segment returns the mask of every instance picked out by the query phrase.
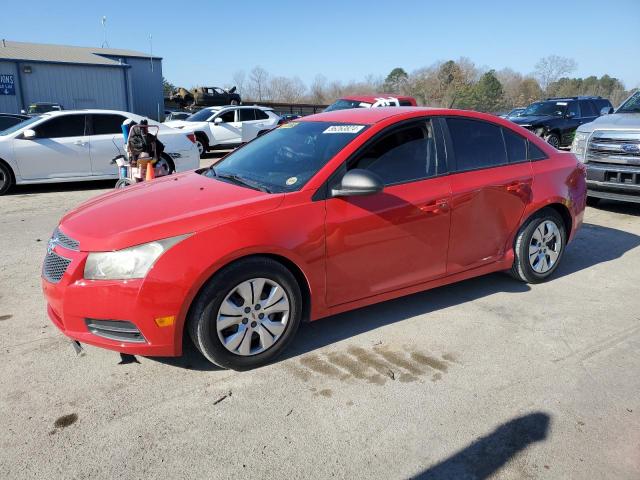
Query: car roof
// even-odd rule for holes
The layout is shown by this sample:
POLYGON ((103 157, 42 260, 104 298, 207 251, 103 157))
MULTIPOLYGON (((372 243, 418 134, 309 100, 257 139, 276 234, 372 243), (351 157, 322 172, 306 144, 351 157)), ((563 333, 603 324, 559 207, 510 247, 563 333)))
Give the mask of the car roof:
POLYGON ((64 115, 76 113, 103 114, 116 114, 126 116, 141 116, 136 114, 129 112, 115 110, 99 109, 77 109, 73 110, 50 111, 42 113, 41 115, 54 116, 64 115))
POLYGON ((469 110, 425 107, 380 107, 378 108, 359 108, 338 110, 320 113, 303 117, 296 121, 306 122, 309 121, 326 122, 349 123, 371 125, 381 122, 387 119, 396 117, 400 120, 427 115, 434 115, 443 116, 447 115, 458 116, 488 121, 502 125, 512 127, 512 123, 493 115, 469 110))

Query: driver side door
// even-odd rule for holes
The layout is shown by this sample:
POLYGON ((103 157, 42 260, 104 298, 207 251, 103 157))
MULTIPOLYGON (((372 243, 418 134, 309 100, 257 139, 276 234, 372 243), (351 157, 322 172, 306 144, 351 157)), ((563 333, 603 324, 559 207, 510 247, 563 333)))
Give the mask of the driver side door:
POLYGON ((242 123, 240 122, 238 109, 229 109, 231 110, 226 110, 215 116, 211 121, 211 127, 215 143, 215 145, 230 145, 242 143, 242 123), (217 117, 221 119, 223 123, 215 123, 217 117))
POLYGON ((451 190, 445 166, 440 130, 428 119, 422 119, 384 133, 345 165, 337 175, 340 179, 343 173, 353 168, 367 169, 378 175, 386 186, 382 192, 365 196, 338 197, 326 199, 326 252, 327 304, 334 306, 425 282, 445 274, 449 236, 450 216, 449 205, 451 190))

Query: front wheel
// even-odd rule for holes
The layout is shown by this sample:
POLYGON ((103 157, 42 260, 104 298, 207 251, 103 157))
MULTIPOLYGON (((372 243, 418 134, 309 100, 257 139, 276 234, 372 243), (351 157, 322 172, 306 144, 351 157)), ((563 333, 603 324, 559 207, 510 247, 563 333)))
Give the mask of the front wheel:
POLYGON ((269 258, 256 257, 239 261, 221 270, 202 290, 191 309, 188 320, 188 331, 195 345, 209 361, 221 367, 237 370, 245 370, 264 365, 272 360, 283 351, 293 338, 300 324, 303 310, 300 287, 292 273, 280 263, 269 258))
POLYGON ((13 184, 13 178, 11 170, 4 163, 0 162, 0 195, 3 195, 9 191, 13 184))
POLYGON ((544 209, 533 216, 522 226, 516 238, 514 249, 515 257, 511 272, 512 276, 517 279, 529 283, 539 283, 545 280, 553 273, 560 263, 566 244, 566 231, 563 220, 558 213, 551 209, 544 209))
POLYGON ((546 142, 552 146, 557 149, 559 149, 560 145, 560 138, 557 134, 553 133, 551 133, 545 137, 546 142))

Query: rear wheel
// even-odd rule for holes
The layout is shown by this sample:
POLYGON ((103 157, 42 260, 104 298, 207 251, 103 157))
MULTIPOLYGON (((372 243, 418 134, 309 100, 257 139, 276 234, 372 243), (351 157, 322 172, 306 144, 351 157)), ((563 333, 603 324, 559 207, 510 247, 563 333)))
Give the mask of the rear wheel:
POLYGON ((209 147, 208 141, 204 134, 200 133, 195 133, 196 140, 195 142, 200 156, 201 159, 207 151, 209 147))
POLYGON ((131 185, 133 185, 137 182, 129 178, 120 178, 116 183, 114 188, 119 189, 121 189, 131 185))
POLYGON ((12 186, 14 182, 13 175, 9 167, 5 163, 0 162, 0 195, 7 193, 12 186))
POLYGON ((256 257, 239 261, 221 270, 202 290, 191 309, 188 321, 189 333, 195 345, 209 361, 221 367, 237 370, 246 370, 266 364, 282 352, 293 338, 301 320, 302 312, 302 296, 295 278, 289 270, 277 261, 267 258, 256 257))
POLYGON ((566 243, 566 230, 562 219, 557 212, 551 209, 545 209, 533 215, 521 228, 516 237, 514 251, 515 257, 511 272, 513 277, 528 283, 539 283, 547 279, 557 268, 562 258, 566 243))

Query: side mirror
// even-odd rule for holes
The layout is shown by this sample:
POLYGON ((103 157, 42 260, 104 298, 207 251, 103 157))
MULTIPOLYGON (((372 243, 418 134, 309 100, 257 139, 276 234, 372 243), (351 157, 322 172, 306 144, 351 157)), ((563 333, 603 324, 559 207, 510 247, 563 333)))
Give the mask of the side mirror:
POLYGON ((574 118, 576 116, 575 112, 567 112, 565 116, 567 118, 574 118))
POLYGON ((343 176, 339 186, 332 189, 331 194, 334 197, 360 196, 376 194, 382 191, 384 187, 383 182, 378 175, 370 171, 363 169, 354 169, 349 171, 343 176))
POLYGON ((224 123, 221 117, 216 117, 214 120, 214 124, 220 124, 224 123))
POLYGON ((601 116, 603 115, 612 114, 614 111, 615 110, 611 107, 604 107, 600 110, 600 114, 601 116))
POLYGON ((32 129, 27 129, 23 131, 23 138, 29 140, 35 139, 37 137, 36 132, 32 129))

